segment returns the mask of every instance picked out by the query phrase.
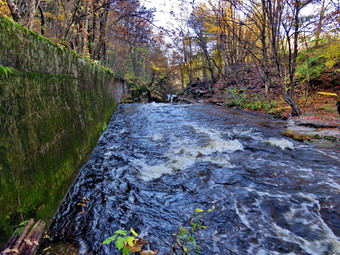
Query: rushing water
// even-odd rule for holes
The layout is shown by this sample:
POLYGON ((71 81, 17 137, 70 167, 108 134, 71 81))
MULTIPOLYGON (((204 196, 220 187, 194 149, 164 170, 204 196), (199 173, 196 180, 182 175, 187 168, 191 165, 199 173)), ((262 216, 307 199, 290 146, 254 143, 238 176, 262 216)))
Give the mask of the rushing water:
MULTIPOLYGON (((319 150, 279 135, 284 123, 265 117, 209 105, 153 104, 144 105, 136 104, 119 106, 107 129, 101 137, 88 163, 84 166, 59 210, 50 228, 50 236, 62 242, 63 250, 69 244, 77 244, 80 254, 116 254, 114 244, 102 245, 102 241, 119 229, 133 228, 149 241, 150 248, 159 250, 159 254, 171 254, 170 248, 179 225, 187 225, 196 208, 208 209, 214 206, 215 210, 204 215, 204 222, 207 227, 198 234, 197 239, 205 255, 216 254, 274 254, 309 254, 313 255, 330 254, 340 254, 340 221, 339 217, 340 193, 339 149, 319 150), (89 200, 85 207, 80 204, 84 196, 89 200)), ((54 247, 54 254, 68 254, 60 248, 60 243, 54 247)))

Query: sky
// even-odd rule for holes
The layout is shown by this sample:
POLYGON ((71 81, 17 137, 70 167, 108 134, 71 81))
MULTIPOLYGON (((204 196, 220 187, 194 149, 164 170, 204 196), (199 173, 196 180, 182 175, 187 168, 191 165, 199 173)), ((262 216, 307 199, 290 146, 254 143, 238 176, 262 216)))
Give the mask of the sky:
MULTIPOLYGON (((181 7, 181 1, 179 0, 140 0, 140 1, 145 7, 150 8, 155 8, 156 12, 154 13, 155 17, 154 21, 155 25, 168 29, 170 29, 174 27, 179 25, 178 23, 170 13, 171 13, 172 10, 176 14, 178 14, 181 7)), ((187 4, 186 9, 188 14, 191 13, 191 6, 187 4)), ((204 0, 195 0, 195 3, 202 2, 206 1, 204 0)), ((184 18, 186 17, 181 17, 184 18)))
MULTIPOLYGON (((179 0, 140 0, 140 1, 145 7, 150 8, 155 8, 156 12, 154 13, 155 17, 155 23, 157 26, 161 26, 165 28, 167 28, 175 25, 176 22, 170 13, 172 10, 176 13, 180 9, 181 5, 181 1, 179 0)), ((313 13, 314 10, 315 12, 315 6, 310 6, 310 7, 303 9, 303 14, 309 14, 313 13)), ((208 1, 206 0, 194 0, 196 4, 199 3, 203 3, 208 1)), ((191 11, 191 6, 187 4, 186 9, 187 7, 187 12, 190 13, 191 11)))
MULTIPOLYGON (((183 17, 183 12, 181 15, 179 9, 184 7, 182 2, 182 5, 180 0, 139 0, 143 5, 148 8, 154 8, 157 10, 154 14, 154 24, 159 27, 162 27, 170 31, 176 27, 180 26, 180 23, 171 15, 171 11, 178 15, 175 16, 182 18, 184 21, 186 17, 183 17)), ((317 6, 313 5, 309 5, 308 7, 303 9, 302 12, 303 15, 309 15, 315 13, 317 6)), ((191 5, 187 4, 185 7, 187 18, 189 16, 192 10, 191 5)), ((207 3, 207 0, 189 0, 195 2, 195 4, 202 3, 207 3)))

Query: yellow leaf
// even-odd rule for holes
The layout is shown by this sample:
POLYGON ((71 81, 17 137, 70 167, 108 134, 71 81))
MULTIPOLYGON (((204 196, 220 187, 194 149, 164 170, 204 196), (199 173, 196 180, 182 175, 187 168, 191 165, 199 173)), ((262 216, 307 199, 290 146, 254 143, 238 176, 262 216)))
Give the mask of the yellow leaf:
POLYGON ((196 207, 195 212, 198 213, 204 212, 204 210, 199 208, 197 208, 196 207))
POLYGON ((326 95, 333 96, 337 96, 337 94, 336 93, 324 92, 318 92, 318 94, 326 95))
POLYGON ((130 231, 133 235, 137 237, 138 235, 131 226, 130 231))
POLYGON ((130 245, 134 245, 135 240, 134 237, 129 236, 127 237, 126 238, 126 243, 130 245))
POLYGON ((215 210, 215 206, 214 205, 209 209, 208 208, 207 212, 213 212, 211 211, 215 210))

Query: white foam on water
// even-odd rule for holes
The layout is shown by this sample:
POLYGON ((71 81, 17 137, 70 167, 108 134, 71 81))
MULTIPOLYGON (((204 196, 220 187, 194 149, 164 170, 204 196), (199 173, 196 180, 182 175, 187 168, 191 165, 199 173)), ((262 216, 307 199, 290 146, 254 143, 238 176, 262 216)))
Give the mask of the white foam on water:
POLYGON ((226 155, 222 156, 218 156, 214 157, 212 156, 207 156, 203 158, 198 160, 200 162, 210 162, 222 168, 231 168, 235 167, 229 162, 229 157, 226 155))
MULTIPOLYGON (((230 168, 234 167, 229 163, 229 158, 225 153, 232 153, 236 151, 243 150, 243 145, 237 140, 224 140, 221 136, 223 135, 218 130, 199 127, 192 124, 190 126, 197 132, 209 136, 209 142, 202 145, 198 145, 199 142, 191 139, 180 139, 176 140, 170 145, 170 149, 164 154, 168 161, 157 165, 149 165, 145 162, 140 161, 136 163, 141 167, 141 178, 146 181, 158 178, 165 174, 169 174, 178 171, 184 170, 192 166, 197 163, 209 162, 223 168, 226 167, 230 168)), ((163 136, 159 134, 156 134, 150 138, 157 141, 161 140, 163 136)))
POLYGON ((156 142, 164 140, 164 138, 162 134, 154 134, 154 135, 150 137, 150 141, 151 140, 156 142))
POLYGON ((216 152, 234 152, 236 151, 243 150, 243 145, 237 140, 231 140, 227 141, 221 140, 212 140, 204 149, 204 151, 206 154, 210 154, 216 152))
POLYGON ((338 152, 336 151, 325 150, 321 149, 317 149, 317 151, 324 155, 329 157, 339 162, 340 162, 340 158, 338 152))
MULTIPOLYGON (((153 102, 149 104, 151 107, 161 107, 168 106, 168 104, 164 103, 157 103, 153 102)), ((145 105, 148 106, 148 104, 145 105)))
POLYGON ((217 130, 204 128, 205 127, 192 126, 196 132, 200 133, 205 134, 209 136, 210 140, 209 144, 204 147, 201 147, 201 152, 205 155, 207 155, 216 152, 234 152, 240 150, 244 150, 243 146, 237 139, 233 140, 224 140, 222 137, 223 133, 217 130))
POLYGON ((152 180, 158 178, 165 174, 168 174, 172 172, 172 169, 168 166, 164 164, 159 164, 161 165, 150 166, 148 165, 144 165, 142 166, 143 170, 141 173, 141 180, 142 178, 145 182, 146 181, 152 180))
POLYGON ((191 127, 198 133, 203 133, 209 135, 211 137, 219 137, 221 136, 221 132, 215 129, 207 128, 195 125, 196 124, 192 124, 191 127))
MULTIPOLYGON (((331 230, 326 226, 324 234, 324 239, 310 241, 299 236, 298 236, 286 229, 284 229, 272 222, 272 227, 275 231, 277 235, 285 241, 286 241, 298 244, 302 249, 312 255, 326 254, 325 252, 329 252, 327 247, 333 247, 332 252, 327 254, 337 254, 336 252, 340 250, 340 242, 331 230)), ((312 225, 311 232, 314 229, 318 229, 309 222, 308 224, 312 225)))
MULTIPOLYGON (((268 251, 258 247, 252 244, 251 244, 249 248, 247 250, 247 254, 258 255, 281 255, 283 254, 275 251, 268 251)), ((293 253, 289 252, 291 253, 285 253, 285 255, 295 255, 297 254, 293 253)))
MULTIPOLYGON (((333 232, 323 220, 320 215, 314 213, 315 207, 320 210, 319 202, 316 197, 310 194, 300 193, 290 195, 288 194, 271 194, 267 192, 257 191, 252 188, 247 188, 248 191, 255 192, 263 199, 272 198, 283 201, 300 199, 291 205, 288 211, 283 214, 288 223, 289 222, 296 223, 303 226, 310 232, 317 233, 321 236, 312 239, 312 240, 307 239, 294 233, 289 230, 278 225, 273 221, 269 224, 265 228, 276 233, 274 234, 285 241, 294 243, 298 245, 305 251, 312 255, 326 254, 340 254, 336 252, 340 250, 340 240, 333 232), (328 251, 329 247, 333 247, 333 251, 328 251), (305 217, 301 217, 301 215, 305 215, 305 217), (299 200, 303 199, 303 201, 299 200)), ((271 251, 268 253, 264 250, 260 251, 260 247, 253 245, 248 250, 248 254, 275 254, 277 254, 271 251), (265 252, 263 253, 257 253, 259 252, 265 252)), ((236 213, 240 216, 242 223, 248 222, 246 215, 242 215, 242 210, 236 208, 236 213)), ((259 205, 254 206, 259 208, 259 205)), ((262 231, 264 230, 261 226, 262 231)))
POLYGON ((173 172, 184 170, 192 166, 196 163, 209 162, 216 165, 220 167, 232 167, 229 161, 229 157, 226 155, 220 155, 212 156, 207 153, 208 151, 212 152, 216 152, 216 150, 207 150, 200 148, 196 147, 192 148, 189 146, 186 147, 184 146, 177 148, 171 149, 165 154, 168 159, 167 163, 163 163, 158 165, 151 166, 143 162, 138 162, 142 169, 141 174, 141 178, 146 181, 158 178, 165 174, 169 174, 173 172))
POLYGON ((248 211, 240 204, 239 206, 236 200, 234 204, 235 212, 238 216, 243 224, 249 228, 250 229, 252 229, 251 224, 249 222, 247 217, 245 213, 242 212, 244 211, 248 211))
POLYGON ((119 148, 116 146, 110 146, 112 147, 108 147, 107 152, 104 153, 105 158, 108 158, 113 155, 113 152, 119 148))
POLYGON ((298 171, 300 177, 310 178, 311 177, 315 177, 314 172, 313 174, 313 169, 309 168, 299 168, 295 169, 298 171))
POLYGON ((317 203, 318 205, 318 200, 316 200, 316 198, 313 194, 309 194, 300 192, 296 194, 298 195, 298 196, 302 198, 303 198, 311 203, 317 203))
POLYGON ((259 141, 264 139, 261 133, 252 128, 250 128, 247 130, 241 130, 238 128, 234 128, 231 130, 231 134, 239 136, 244 137, 250 138, 254 140, 259 141))
POLYGON ((279 138, 281 139, 275 138, 270 138, 266 140, 263 140, 263 142, 268 144, 274 146, 281 148, 283 150, 287 149, 285 148, 294 149, 294 144, 290 141, 285 139, 279 138))
POLYGON ((336 189, 339 194, 340 192, 340 184, 335 181, 332 179, 328 177, 328 178, 325 179, 325 182, 321 182, 335 189, 335 191, 336 189))
POLYGON ((105 158, 108 158, 113 155, 112 151, 107 151, 109 152, 104 153, 105 158))

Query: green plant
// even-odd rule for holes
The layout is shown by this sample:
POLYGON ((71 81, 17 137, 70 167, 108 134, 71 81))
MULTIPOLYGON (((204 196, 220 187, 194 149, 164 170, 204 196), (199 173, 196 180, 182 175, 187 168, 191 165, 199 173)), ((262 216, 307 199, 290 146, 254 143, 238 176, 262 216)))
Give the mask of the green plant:
POLYGON ((247 97, 245 93, 246 89, 230 88, 232 89, 226 89, 225 92, 227 95, 227 104, 230 106, 237 106, 242 107, 242 106, 246 101, 247 97))
POLYGON ((8 75, 15 74, 16 72, 16 70, 12 68, 8 67, 7 67, 0 65, 0 77, 7 78, 10 76, 8 75))
MULTIPOLYGON (((198 232, 206 228, 203 222, 203 216, 204 210, 196 207, 195 212, 195 217, 191 218, 189 223, 190 227, 186 227, 180 226, 178 231, 175 235, 174 233, 175 239, 174 243, 172 247, 173 252, 177 255, 185 255, 202 254, 202 249, 197 243, 196 236, 198 232)), ((216 208, 212 207, 205 212, 211 212, 216 208)))
POLYGON ((335 66, 339 62, 340 52, 340 46, 339 41, 336 41, 332 43, 325 43, 322 47, 310 49, 303 51, 299 54, 297 58, 298 64, 296 71, 297 71, 297 78, 303 81, 308 81, 312 79, 318 78, 327 68, 331 68, 335 66))
POLYGON ((331 113, 336 112, 336 111, 335 107, 333 107, 329 105, 325 105, 324 108, 324 109, 326 112, 330 112, 331 113))
POLYGON ((244 109, 248 109, 257 111, 260 110, 267 111, 267 112, 276 107, 276 105, 275 101, 266 99, 257 95, 247 95, 246 93, 246 89, 242 89, 232 88, 233 89, 228 89, 224 92, 228 94, 227 97, 227 104, 230 106, 236 106, 244 109))
POLYGON ((22 221, 21 223, 16 226, 15 227, 15 231, 14 231, 12 236, 17 236, 21 235, 21 234, 27 225, 29 221, 30 220, 25 220, 27 221, 22 221))
POLYGON ((133 235, 128 235, 128 232, 125 230, 120 230, 122 229, 117 230, 113 236, 109 237, 102 242, 102 244, 108 244, 112 242, 115 242, 115 247, 120 251, 122 255, 130 255, 136 253, 137 253, 141 255, 153 255, 157 254, 158 251, 154 250, 155 251, 147 250, 142 250, 142 248, 147 242, 148 241, 142 238, 138 238, 137 239, 138 235, 133 229, 134 228, 130 228, 130 233, 133 235))
POLYGON ((306 52, 299 55, 297 59, 301 62, 301 64, 297 66, 297 77, 303 81, 308 81, 315 78, 319 77, 322 72, 324 71, 325 67, 324 60, 318 55, 313 54, 315 53, 306 52))

